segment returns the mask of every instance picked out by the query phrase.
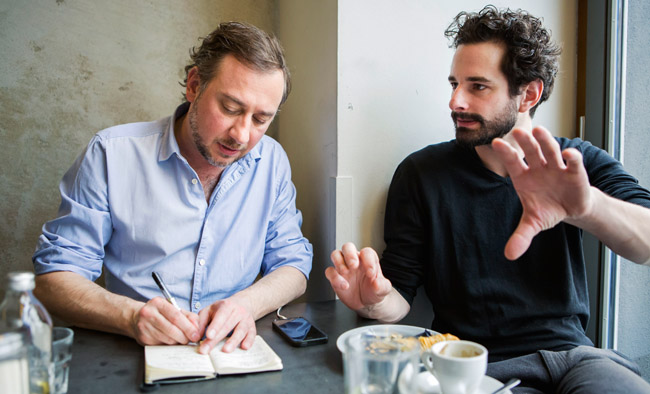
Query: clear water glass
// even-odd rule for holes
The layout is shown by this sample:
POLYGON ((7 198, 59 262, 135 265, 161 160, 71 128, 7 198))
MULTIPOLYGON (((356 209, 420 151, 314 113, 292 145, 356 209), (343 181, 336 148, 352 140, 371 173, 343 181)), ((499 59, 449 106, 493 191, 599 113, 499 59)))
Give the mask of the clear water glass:
MULTIPOLYGON (((352 336, 347 339, 344 354, 344 376, 346 393, 363 394, 390 394, 399 392, 398 387, 398 380, 402 373, 412 374, 418 365, 419 357, 419 343, 405 344, 400 337, 398 341, 388 336, 362 334, 352 336)), ((412 380, 410 376, 406 384, 410 386, 412 380)))
POLYGON ((54 372, 53 394, 65 394, 68 390, 69 368, 69 364, 72 357, 72 348, 74 333, 72 329, 64 327, 54 327, 53 330, 52 351, 53 355, 52 360, 54 372))

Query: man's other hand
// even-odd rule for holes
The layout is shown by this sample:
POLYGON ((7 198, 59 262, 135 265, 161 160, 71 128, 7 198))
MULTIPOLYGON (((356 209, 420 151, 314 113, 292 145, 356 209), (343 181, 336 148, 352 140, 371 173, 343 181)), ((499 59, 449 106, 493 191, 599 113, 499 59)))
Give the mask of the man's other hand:
POLYGON ((232 352, 238 346, 245 350, 249 349, 253 345, 256 335, 256 331, 255 320, 251 312, 234 296, 226 299, 217 301, 208 307, 199 312, 199 327, 205 327, 205 340, 201 343, 199 351, 203 354, 207 354, 222 340, 230 335, 226 341, 222 349, 223 352, 232 352))

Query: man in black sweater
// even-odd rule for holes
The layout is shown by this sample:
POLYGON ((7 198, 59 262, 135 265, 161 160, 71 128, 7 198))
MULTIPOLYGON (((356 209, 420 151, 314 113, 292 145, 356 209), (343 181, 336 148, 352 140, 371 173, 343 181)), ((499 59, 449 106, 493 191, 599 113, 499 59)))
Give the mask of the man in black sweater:
POLYGON ((361 316, 396 323, 407 314, 418 287, 422 284, 433 306, 432 329, 482 343, 489 349, 488 375, 504 381, 513 376, 522 379, 521 392, 650 392, 650 386, 639 376, 636 365, 614 351, 594 348, 585 331, 589 310, 584 257, 582 253, 582 230, 592 233, 619 255, 641 264, 650 264, 650 194, 607 153, 579 139, 554 138, 545 128, 531 126, 535 109, 551 95, 560 51, 539 19, 523 11, 499 10, 490 5, 477 13, 460 13, 445 33, 456 49, 449 78, 453 93, 449 104, 457 139, 425 148, 408 156, 396 170, 389 190, 384 228, 386 245, 381 261, 370 247, 359 251, 350 242, 332 253, 333 266, 325 272, 339 298, 361 316))

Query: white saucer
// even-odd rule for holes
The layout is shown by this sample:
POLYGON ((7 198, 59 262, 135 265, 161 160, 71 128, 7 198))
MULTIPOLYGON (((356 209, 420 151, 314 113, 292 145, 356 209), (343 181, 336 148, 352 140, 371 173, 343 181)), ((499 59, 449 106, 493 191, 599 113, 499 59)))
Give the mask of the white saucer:
MULTIPOLYGON (((336 341, 336 345, 340 352, 344 354, 345 344, 345 340, 349 337, 367 331, 379 335, 400 334, 406 336, 415 336, 424 332, 425 328, 413 326, 403 325, 380 324, 376 325, 364 326, 349 330, 340 335, 336 341)), ((433 335, 439 334, 437 332, 430 329, 425 329, 433 335)))
MULTIPOLYGON (((407 389, 407 381, 411 378, 412 374, 410 366, 407 366, 401 374, 398 380, 398 389, 401 394, 441 394, 439 384, 436 378, 422 366, 423 371, 420 371, 416 377, 416 392, 409 392, 407 389)), ((478 390, 475 394, 489 394, 500 388, 503 384, 499 381, 486 375, 482 380, 478 390)), ((511 390, 507 390, 503 393, 512 394, 511 390)))

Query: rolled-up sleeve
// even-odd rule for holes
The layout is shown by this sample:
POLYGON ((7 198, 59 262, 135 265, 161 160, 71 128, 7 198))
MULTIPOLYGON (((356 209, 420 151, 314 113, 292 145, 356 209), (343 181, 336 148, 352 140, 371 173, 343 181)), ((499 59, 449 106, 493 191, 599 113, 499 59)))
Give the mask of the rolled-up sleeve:
POLYGON ((302 214, 296 207, 295 201, 296 197, 296 190, 291 180, 291 173, 287 157, 283 154, 282 165, 277 167, 278 173, 277 195, 273 207, 265 241, 265 253, 262 265, 262 271, 265 275, 282 266, 291 266, 302 272, 308 279, 312 265, 313 251, 311 243, 301 233, 302 214))
POLYGON ((61 204, 56 218, 44 224, 33 258, 34 268, 37 275, 57 271, 69 271, 77 273, 93 281, 101 275, 104 255, 104 247, 110 238, 112 230, 110 213, 107 198, 106 155, 100 137, 95 136, 83 152, 64 176, 60 184, 61 204))

